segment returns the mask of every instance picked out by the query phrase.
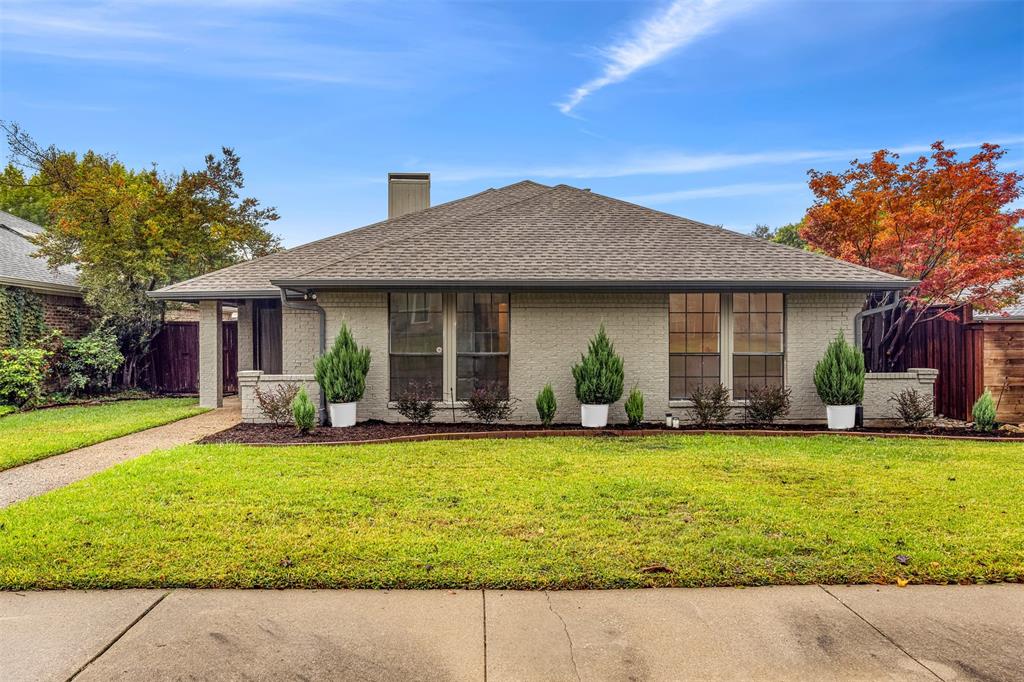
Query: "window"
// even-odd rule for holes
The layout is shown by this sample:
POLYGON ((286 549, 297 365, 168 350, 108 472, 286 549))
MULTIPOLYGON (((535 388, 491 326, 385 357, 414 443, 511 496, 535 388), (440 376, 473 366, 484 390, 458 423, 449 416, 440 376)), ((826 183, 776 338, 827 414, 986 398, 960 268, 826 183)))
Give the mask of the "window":
POLYGON ((457 293, 456 298, 456 324, 457 346, 455 395, 458 400, 467 400, 477 388, 496 387, 504 397, 508 397, 509 365, 509 295, 505 293, 457 293))
POLYGON ((281 304, 279 300, 255 300, 253 304, 252 322, 253 326, 253 369, 261 370, 267 374, 281 374, 283 366, 282 357, 282 315, 281 304))
POLYGON ((424 392, 435 400, 442 400, 444 369, 443 356, 444 320, 442 302, 442 294, 430 292, 397 292, 389 295, 390 398, 395 399, 408 392, 424 392))
POLYGON ((749 387, 772 385, 780 387, 783 383, 784 300, 782 293, 737 293, 732 296, 733 318, 733 395, 735 399, 746 399, 749 387))
POLYGON ((721 337, 720 330, 721 308, 720 294, 715 293, 680 293, 669 295, 670 399, 688 399, 696 388, 702 385, 713 385, 721 382, 721 337))
POLYGON ((453 394, 457 400, 466 400, 479 387, 495 387, 507 398, 509 389, 510 307, 509 293, 474 292, 452 293, 428 292, 394 292, 389 298, 390 376, 390 396, 393 401, 410 390, 419 393, 429 388, 428 396, 437 401, 450 399, 453 394))

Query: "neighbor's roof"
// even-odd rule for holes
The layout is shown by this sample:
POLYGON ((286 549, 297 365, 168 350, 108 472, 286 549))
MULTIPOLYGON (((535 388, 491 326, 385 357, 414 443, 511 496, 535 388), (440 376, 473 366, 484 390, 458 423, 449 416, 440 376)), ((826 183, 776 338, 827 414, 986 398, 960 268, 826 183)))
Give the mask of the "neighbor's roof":
POLYGON ((1014 303, 996 312, 974 312, 973 317, 976 320, 995 322, 1003 320, 1024 320, 1024 295, 1014 303))
POLYGON ((17 286, 47 292, 65 294, 77 294, 81 291, 77 278, 77 270, 72 267, 61 267, 55 270, 49 268, 45 260, 33 256, 37 249, 32 240, 42 232, 43 227, 0 210, 0 285, 17 286))
POLYGON ((549 186, 523 181, 324 239, 277 254, 230 267, 158 290, 157 297, 171 299, 276 295, 281 285, 290 288, 432 286, 461 287, 482 286, 564 288, 685 288, 689 287, 744 288, 843 288, 859 290, 903 288, 913 285, 912 281, 817 254, 785 246, 564 185, 549 186))

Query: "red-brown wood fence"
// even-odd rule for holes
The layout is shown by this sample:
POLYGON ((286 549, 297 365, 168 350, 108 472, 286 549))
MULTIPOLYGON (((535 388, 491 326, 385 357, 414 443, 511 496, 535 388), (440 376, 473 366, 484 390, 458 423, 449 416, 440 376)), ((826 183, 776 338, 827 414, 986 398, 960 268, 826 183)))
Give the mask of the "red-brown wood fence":
POLYGON ((912 332, 906 357, 906 367, 925 367, 939 370, 935 388, 935 414, 957 419, 971 420, 970 414, 973 404, 985 388, 984 363, 984 324, 973 322, 971 310, 957 311, 955 320, 948 320, 941 317, 918 324, 912 332))
MULTIPOLYGON (((155 392, 181 394, 198 394, 199 350, 198 322, 181 321, 177 322, 166 322, 152 342, 145 377, 146 388, 155 392)), ((226 321, 222 323, 223 337, 223 357, 224 391, 228 393, 237 393, 237 322, 226 321)))

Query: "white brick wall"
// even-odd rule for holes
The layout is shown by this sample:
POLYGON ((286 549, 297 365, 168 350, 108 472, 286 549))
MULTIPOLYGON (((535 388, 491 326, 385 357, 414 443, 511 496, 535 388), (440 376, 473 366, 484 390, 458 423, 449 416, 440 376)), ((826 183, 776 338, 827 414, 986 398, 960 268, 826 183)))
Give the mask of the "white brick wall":
POLYGON ((891 373, 871 373, 866 376, 863 409, 865 423, 890 423, 898 420, 894 402, 889 398, 906 389, 914 389, 929 399, 930 404, 934 405, 934 385, 938 375, 938 370, 925 368, 912 368, 905 372, 891 373))
POLYGON ((265 393, 274 390, 282 384, 288 384, 304 386, 312 402, 318 409, 318 424, 323 415, 320 407, 320 389, 312 374, 284 375, 267 375, 257 370, 238 372, 239 393, 242 412, 242 422, 247 423, 268 423, 269 421, 263 413, 256 398, 255 392, 256 388, 265 393))
MULTIPOLYGON (((625 362, 626 393, 636 384, 645 395, 645 418, 660 421, 668 410, 685 419, 691 414, 682 407, 670 408, 668 397, 668 295, 663 293, 595 293, 517 292, 511 295, 511 349, 510 392, 520 401, 513 419, 530 423, 537 420, 534 402, 537 392, 550 380, 559 404, 556 421, 575 422, 579 416, 570 369, 602 322, 625 362)), ((813 386, 813 369, 829 341, 840 331, 852 342, 853 319, 864 303, 864 294, 841 292, 803 292, 786 294, 786 383, 792 390, 791 421, 824 421, 825 412, 813 386)), ((343 320, 348 323, 358 343, 371 349, 371 365, 366 394, 359 405, 359 419, 401 420, 395 409, 388 409, 388 306, 386 293, 325 291, 318 294, 318 302, 326 310, 328 347, 333 341, 343 320)), ((284 309, 283 314, 284 372, 309 376, 318 351, 318 321, 316 313, 284 309)), ((610 409, 611 422, 626 421, 622 400, 610 409)), ((439 412, 437 419, 449 419, 448 413, 439 412)), ((736 419, 742 418, 742 410, 734 410, 736 419)))
POLYGON ((218 301, 199 301, 199 406, 215 408, 223 406, 223 398, 222 303, 218 301))

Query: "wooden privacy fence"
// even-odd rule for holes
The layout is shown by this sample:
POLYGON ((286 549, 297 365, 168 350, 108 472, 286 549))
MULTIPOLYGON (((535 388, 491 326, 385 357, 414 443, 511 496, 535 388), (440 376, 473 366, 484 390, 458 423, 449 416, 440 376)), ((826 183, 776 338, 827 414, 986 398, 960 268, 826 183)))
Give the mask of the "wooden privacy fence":
POLYGON ((973 322, 971 310, 961 310, 955 313, 957 319, 949 320, 940 317, 918 324, 912 332, 907 355, 906 367, 924 367, 937 369, 939 373, 935 387, 935 414, 957 419, 970 420, 972 405, 985 388, 984 357, 984 329, 982 324, 973 322))
MULTIPOLYGON (((165 323, 151 344, 145 376, 145 384, 149 390, 162 393, 187 394, 198 394, 199 354, 199 337, 198 322, 187 321, 165 323)), ((237 323, 232 321, 222 322, 224 391, 229 394, 238 391, 237 378, 237 323)))

